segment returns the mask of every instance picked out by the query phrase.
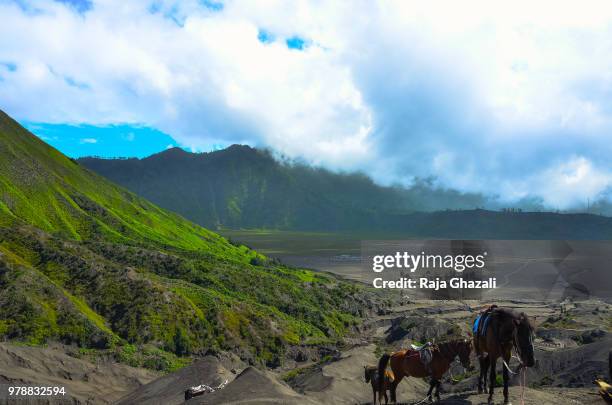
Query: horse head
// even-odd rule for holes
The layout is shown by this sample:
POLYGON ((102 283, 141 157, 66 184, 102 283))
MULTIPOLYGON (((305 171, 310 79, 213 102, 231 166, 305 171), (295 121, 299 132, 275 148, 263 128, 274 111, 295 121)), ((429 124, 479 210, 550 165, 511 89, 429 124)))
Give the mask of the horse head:
POLYGON ((472 350, 472 343, 469 339, 465 339, 459 342, 458 347, 457 353, 460 361, 463 367, 467 370, 473 370, 471 363, 470 355, 472 350))
POLYGON ((515 328, 514 329, 514 344, 520 358, 522 365, 528 367, 533 367, 535 363, 534 349, 533 344, 534 329, 531 324, 527 315, 523 312, 522 312, 513 320, 515 328))

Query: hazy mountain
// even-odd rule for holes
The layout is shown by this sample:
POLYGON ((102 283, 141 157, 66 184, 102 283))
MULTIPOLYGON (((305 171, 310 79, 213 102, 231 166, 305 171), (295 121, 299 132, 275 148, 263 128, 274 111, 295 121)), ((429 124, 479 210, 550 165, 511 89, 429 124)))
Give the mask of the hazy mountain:
POLYGON ((32 135, 4 113, 0 111, 0 338, 38 345, 55 340, 101 351, 129 364, 170 370, 183 362, 178 356, 210 350, 231 350, 250 361, 277 364, 282 358, 286 346, 297 343, 334 341, 356 323, 358 289, 327 276, 281 266, 244 246, 230 244, 222 237, 161 208, 89 171, 32 135))
POLYGON ((438 189, 428 182, 421 182, 410 188, 378 186, 364 174, 338 174, 324 169, 277 161, 270 153, 245 146, 234 145, 224 150, 207 153, 195 154, 176 148, 142 159, 111 159, 83 158, 78 161, 85 166, 166 208, 173 210, 198 223, 209 227, 286 229, 291 230, 330 230, 387 232, 391 235, 469 239, 606 239, 612 237, 612 218, 588 214, 563 214, 548 212, 504 212, 475 209, 488 203, 483 196, 438 189))
POLYGON ((397 187, 381 187, 361 173, 340 174, 302 164, 278 162, 269 152, 239 145, 234 145, 226 149, 209 153, 193 154, 177 147, 143 159, 112 159, 82 158, 78 162, 163 207, 179 213, 199 224, 210 227, 300 229, 330 230, 362 228, 375 225, 379 216, 394 213, 452 208, 475 208, 485 201, 480 196, 435 189, 422 182, 409 190, 397 187))

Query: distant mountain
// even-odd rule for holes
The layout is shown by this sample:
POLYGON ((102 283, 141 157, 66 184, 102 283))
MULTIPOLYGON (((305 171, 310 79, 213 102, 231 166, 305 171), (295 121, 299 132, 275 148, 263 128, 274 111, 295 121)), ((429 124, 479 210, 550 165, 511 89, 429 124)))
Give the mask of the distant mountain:
POLYGON ((360 306, 359 289, 328 276, 282 266, 244 246, 231 244, 220 236, 167 211, 91 172, 43 142, 0 111, 0 340, 14 340, 36 345, 55 340, 101 351, 129 364, 167 370, 183 364, 182 356, 209 351, 230 350, 247 360, 274 365, 282 361, 286 347, 293 344, 334 342, 355 324, 360 306))
POLYGON ((388 214, 453 206, 474 207, 483 201, 480 196, 431 189, 421 184, 410 190, 397 187, 384 187, 377 185, 366 175, 358 173, 340 174, 302 164, 280 163, 267 151, 240 145, 234 145, 226 149, 209 153, 193 154, 177 147, 143 159, 113 159, 83 158, 78 160, 81 164, 163 207, 180 213, 190 220, 209 227, 293 229, 314 230, 341 230, 363 228, 375 225, 380 217, 388 214), (438 202, 427 205, 426 200, 438 202))
POLYGON ((175 148, 141 159, 115 159, 81 158, 79 163, 165 208, 175 211, 204 226, 213 227, 332 231, 372 231, 404 236, 470 239, 607 239, 612 237, 612 218, 586 214, 560 214, 548 212, 499 212, 473 208, 485 205, 485 198, 478 195, 437 189, 426 183, 418 183, 410 189, 379 186, 364 174, 340 174, 306 165, 279 162, 269 152, 245 146, 235 145, 223 150, 196 154, 175 148))

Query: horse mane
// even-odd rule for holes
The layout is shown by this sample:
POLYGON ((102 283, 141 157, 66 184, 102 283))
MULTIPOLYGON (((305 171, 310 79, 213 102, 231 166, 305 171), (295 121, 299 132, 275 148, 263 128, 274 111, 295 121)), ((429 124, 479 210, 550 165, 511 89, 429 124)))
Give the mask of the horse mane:
POLYGON ((437 343, 436 345, 439 351, 445 355, 449 355, 448 349, 449 350, 450 349, 456 350, 460 345, 465 344, 470 344, 470 342, 465 339, 459 338, 461 339, 457 339, 446 341, 447 342, 437 343))
POLYGON ((529 318, 525 312, 520 312, 520 313, 508 308, 497 307, 492 311, 502 318, 509 318, 514 320, 518 320, 526 326, 527 326, 530 331, 534 330, 529 318))

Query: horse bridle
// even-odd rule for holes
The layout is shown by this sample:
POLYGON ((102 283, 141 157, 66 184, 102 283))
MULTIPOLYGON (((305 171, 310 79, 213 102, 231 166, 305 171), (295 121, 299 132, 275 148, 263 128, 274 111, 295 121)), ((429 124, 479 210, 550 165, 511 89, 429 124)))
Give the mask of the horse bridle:
MULTIPOLYGON (((519 366, 517 370, 517 371, 524 367, 525 367, 522 358, 523 357, 522 350, 518 336, 518 325, 516 325, 513 329, 512 336, 512 340, 513 346, 518 356, 517 359, 519 362, 519 366)), ((530 330, 529 336, 529 340, 530 344, 533 344, 533 339, 531 331, 530 330)))

